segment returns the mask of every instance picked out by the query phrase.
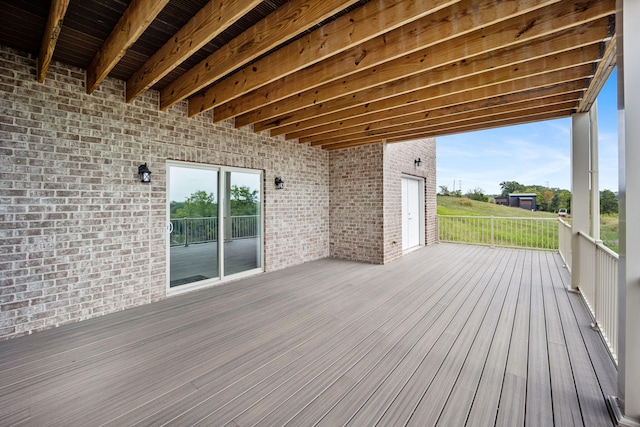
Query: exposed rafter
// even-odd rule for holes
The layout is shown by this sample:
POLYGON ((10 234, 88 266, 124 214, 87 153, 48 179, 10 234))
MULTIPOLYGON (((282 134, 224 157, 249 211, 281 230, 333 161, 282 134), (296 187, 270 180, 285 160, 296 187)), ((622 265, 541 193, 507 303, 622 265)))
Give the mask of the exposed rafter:
POLYGON ((61 31, 64 17, 70 0, 52 0, 50 9, 43 37, 37 64, 38 66, 37 72, 38 76, 38 80, 40 83, 44 82, 47 70, 50 64, 53 55, 60 31, 61 31))
MULTIPOLYGON (((480 76, 474 76, 423 90, 430 93, 426 97, 421 91, 384 100, 346 110, 340 114, 326 116, 308 120, 286 126, 278 130, 284 133, 292 132, 297 129, 340 130, 355 126, 364 125, 395 117, 407 116, 428 110, 467 103, 472 101, 487 100, 503 96, 536 89, 544 91, 546 87, 577 81, 576 87, 584 87, 584 81, 593 75, 593 68, 591 64, 586 64, 579 67, 558 70, 534 76, 527 76, 516 79, 499 82, 491 85, 467 89, 469 87, 475 87, 480 76)), ((535 97, 534 92, 529 92, 529 96, 535 97)))
MULTIPOLYGON (((298 111, 287 116, 283 116, 273 121, 256 124, 255 130, 271 129, 293 123, 297 123, 310 118, 321 119, 323 115, 405 94, 458 79, 486 73, 484 77, 493 76, 487 83, 491 83, 501 78, 518 78, 528 71, 535 72, 537 63, 552 55, 564 55, 571 46, 559 40, 557 49, 549 49, 545 42, 538 45, 528 45, 504 51, 502 57, 504 61, 499 65, 495 65, 492 54, 483 54, 476 57, 469 58, 412 76, 383 85, 344 96, 322 104, 298 111), (516 72, 509 72, 509 66, 518 68, 516 72), (529 66, 525 68, 516 66, 524 62, 529 66)), ((573 54, 573 58, 584 63, 590 61, 591 55, 596 55, 599 48, 598 44, 593 44, 588 47, 580 48, 573 54), (582 59, 577 58, 582 55, 582 59)), ((485 81, 481 78, 469 83, 464 89, 468 90, 473 89, 475 84, 481 85, 485 81)), ((280 130, 274 129, 274 134, 281 134, 280 130)), ((298 137, 292 134, 291 138, 298 137)))
MULTIPOLYGON (((271 118, 301 108, 329 100, 333 97, 380 84, 426 69, 431 64, 438 63, 435 57, 451 53, 449 61, 454 61, 465 56, 463 52, 467 46, 460 43, 461 38, 473 38, 471 33, 481 31, 484 27, 496 24, 494 31, 482 35, 501 39, 494 44, 519 42, 514 36, 527 23, 521 23, 520 28, 512 22, 513 18, 552 3, 557 0, 497 3, 492 0, 465 0, 377 37, 351 49, 342 55, 328 59, 287 77, 282 78, 251 93, 216 108, 214 114, 217 120, 241 115, 236 122, 236 126, 242 126, 271 118), (440 48, 444 41, 448 44, 440 48), (454 53, 446 50, 454 48, 454 53)), ((467 44, 471 49, 484 48, 476 44, 467 44)), ((490 43, 486 43, 486 50, 490 50, 490 43)), ((530 37, 527 30, 525 37, 530 37)))
POLYGON ((124 55, 129 47, 132 46, 170 0, 133 0, 128 7, 107 39, 97 52, 87 70, 87 93, 91 94, 124 55))
POLYGON ((385 140, 389 142, 518 123, 588 111, 616 64, 615 21, 616 0, 423 0, 159 0, 99 0, 36 2, 3 1, 6 11, 0 42, 38 56, 38 80, 43 81, 49 60, 87 69, 87 92, 93 91, 107 75, 127 82, 126 89, 128 102, 150 89, 158 91, 161 111, 182 102, 178 108, 190 117, 211 109, 214 122, 233 119, 236 126, 331 150, 385 140), (24 27, 29 25, 37 40, 26 40, 24 27))
MULTIPOLYGON (((531 17, 540 18, 535 21, 546 25, 534 25, 527 34, 515 39, 517 27, 512 24, 507 30, 502 25, 490 26, 468 35, 466 44, 461 44, 459 40, 450 40, 345 78, 297 95, 238 117, 236 121, 237 126, 260 122, 255 128, 260 131, 273 127, 320 115, 325 111, 334 111, 378 99, 384 95, 384 85, 415 75, 421 75, 430 80, 434 78, 433 71, 438 70, 449 79, 457 77, 462 72, 468 73, 501 68, 523 60, 542 57, 554 52, 560 52, 591 43, 597 43, 608 35, 608 17, 575 27, 575 22, 564 20, 565 27, 553 32, 549 29, 562 24, 563 19, 551 15, 541 16, 538 11, 521 17, 521 22, 526 22, 531 17)), ((406 86, 405 91, 412 90, 406 86)))
POLYGON ((390 2, 382 0, 374 0, 361 7, 327 24, 323 27, 296 41, 274 52, 270 55, 239 71, 206 89, 202 94, 189 99, 189 115, 194 115, 236 98, 248 92, 334 55, 340 54, 350 48, 455 3, 461 0, 444 0, 397 2, 390 2))
POLYGON ((126 91, 126 101, 130 102, 141 93, 150 87, 191 56, 207 43, 233 24, 249 11, 262 2, 262 0, 212 0, 204 7, 186 24, 157 51, 146 62, 142 67, 135 72, 127 82, 126 91))
POLYGON ((563 87, 555 87, 549 93, 558 93, 557 95, 545 96, 534 100, 522 97, 520 93, 492 99, 467 103, 450 107, 445 107, 414 115, 401 117, 357 127, 299 138, 299 142, 314 145, 323 145, 361 137, 383 137, 389 133, 417 129, 423 127, 452 123, 467 120, 471 117, 477 118, 484 117, 484 118, 510 111, 522 111, 532 108, 538 108, 565 102, 573 102, 575 107, 583 95, 582 90, 563 92, 563 87))
POLYGON ((598 62, 598 66, 590 85, 587 89, 584 97, 578 108, 578 112, 588 112, 595 101, 599 93, 616 65, 616 44, 617 46, 615 33, 611 39, 602 43, 604 52, 602 56, 602 60, 598 62))
POLYGON ((356 0, 327 0, 319 2, 315 0, 294 0, 284 5, 230 42, 209 56, 161 91, 161 109, 165 109, 184 99, 246 64, 272 49, 312 27, 346 7, 356 2, 356 0))
POLYGON ((474 112, 473 117, 466 114, 461 114, 454 116, 446 116, 389 127, 379 131, 368 131, 363 133, 347 135, 330 139, 324 139, 312 142, 311 145, 327 146, 348 141, 359 141, 366 140, 371 141, 383 139, 391 139, 413 134, 429 132, 433 129, 440 129, 444 126, 451 127, 474 125, 481 125, 495 121, 506 115, 514 117, 540 114, 550 109, 561 110, 575 110, 581 94, 572 93, 568 96, 562 95, 549 99, 513 104, 507 104, 474 112))
MULTIPOLYGON (((383 140, 388 143, 402 142, 424 138, 428 138, 459 133, 471 132, 481 130, 493 128, 520 124, 566 117, 574 112, 574 109, 564 110, 559 110, 547 109, 545 112, 526 116, 519 115, 514 117, 503 117, 499 120, 487 121, 480 125, 474 124, 469 125, 461 124, 457 126, 441 127, 428 132, 423 132, 407 133, 402 136, 383 140)), ((368 141, 347 141, 339 144, 329 145, 323 148, 330 150, 341 149, 370 144, 383 141, 379 138, 368 141)))

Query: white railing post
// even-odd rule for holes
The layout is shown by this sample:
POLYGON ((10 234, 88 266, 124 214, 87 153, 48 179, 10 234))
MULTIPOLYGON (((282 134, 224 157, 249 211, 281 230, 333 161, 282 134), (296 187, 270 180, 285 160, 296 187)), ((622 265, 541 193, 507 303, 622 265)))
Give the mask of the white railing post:
POLYGON ((599 332, 601 331, 601 322, 602 314, 600 311, 602 296, 602 286, 600 274, 602 266, 600 264, 598 247, 603 244, 602 240, 594 240, 595 248, 592 262, 594 266, 595 273, 593 278, 594 284, 594 299, 593 303, 594 317, 594 321, 591 325, 592 329, 599 332))
POLYGON ((491 216, 491 247, 495 247, 494 229, 494 216, 491 216))

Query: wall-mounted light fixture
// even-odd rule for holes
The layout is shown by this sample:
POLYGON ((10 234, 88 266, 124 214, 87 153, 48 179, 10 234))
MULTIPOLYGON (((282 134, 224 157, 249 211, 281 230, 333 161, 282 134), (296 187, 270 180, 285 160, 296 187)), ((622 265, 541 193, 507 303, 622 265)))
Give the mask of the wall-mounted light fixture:
POLYGON ((418 167, 421 166, 421 158, 417 158, 419 159, 414 160, 414 166, 418 167))
POLYGON ((146 163, 144 164, 139 166, 138 169, 138 173, 140 177, 141 182, 145 183, 149 183, 150 181, 150 176, 151 172, 148 168, 146 163))
POLYGON ((276 176, 278 177, 275 177, 275 181, 276 189, 283 189, 284 187, 284 182, 281 178, 281 177, 276 176))

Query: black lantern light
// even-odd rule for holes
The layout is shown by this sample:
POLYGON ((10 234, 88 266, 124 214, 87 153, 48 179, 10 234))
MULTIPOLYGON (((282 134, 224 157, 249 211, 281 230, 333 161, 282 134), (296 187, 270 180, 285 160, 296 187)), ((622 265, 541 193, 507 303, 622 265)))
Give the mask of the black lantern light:
POLYGON ((276 189, 283 189, 284 187, 284 181, 280 178, 282 177, 275 177, 275 181, 276 189))
POLYGON ((417 158, 419 159, 414 160, 414 166, 418 167, 421 166, 421 158, 417 158))
POLYGON ((140 177, 141 182, 145 183, 149 183, 150 181, 150 176, 151 172, 148 168, 146 163, 144 164, 139 166, 138 169, 138 173, 140 177))

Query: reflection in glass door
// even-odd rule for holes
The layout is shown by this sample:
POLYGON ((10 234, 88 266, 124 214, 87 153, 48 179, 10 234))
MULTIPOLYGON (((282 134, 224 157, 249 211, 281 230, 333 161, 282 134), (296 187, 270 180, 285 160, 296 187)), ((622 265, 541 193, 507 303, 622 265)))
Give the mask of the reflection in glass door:
POLYGON ((169 234, 168 262, 169 266, 169 288, 175 290, 205 286, 216 280, 240 273, 260 271, 262 264, 262 210, 261 201, 262 175, 260 171, 194 165, 170 161, 168 166, 169 234))
POLYGON ((224 246, 223 250, 224 256, 224 276, 255 269, 261 267, 261 183, 262 179, 259 173, 232 171, 226 171, 224 184, 224 246))
POLYGON ((218 190, 219 174, 217 170, 169 165, 169 214, 170 218, 169 259, 170 287, 173 288, 208 279, 219 277, 218 246, 218 190))

